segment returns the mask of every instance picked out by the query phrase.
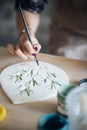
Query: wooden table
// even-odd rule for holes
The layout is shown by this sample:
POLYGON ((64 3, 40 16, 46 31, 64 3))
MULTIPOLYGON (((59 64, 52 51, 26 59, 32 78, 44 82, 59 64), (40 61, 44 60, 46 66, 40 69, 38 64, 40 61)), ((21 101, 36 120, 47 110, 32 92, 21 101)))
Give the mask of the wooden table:
MULTIPOLYGON (((38 102, 34 103, 29 103, 18 105, 14 105, 5 94, 0 86, 0 104, 4 105, 7 111, 7 115, 4 121, 0 123, 0 130, 36 130, 37 121, 39 117, 43 114, 50 113, 55 113, 56 111, 57 100, 56 97, 51 98, 48 100, 38 102)), ((71 83, 75 83, 79 81, 80 79, 85 78, 87 77, 87 61, 74 60, 62 57, 50 55, 44 54, 39 54, 38 56, 40 61, 48 62, 52 64, 56 65, 65 71, 68 75, 71 83)), ((9 54, 6 48, 4 48, 0 47, 0 72, 6 67, 12 64, 19 62, 21 62, 22 61, 18 58, 9 54)))

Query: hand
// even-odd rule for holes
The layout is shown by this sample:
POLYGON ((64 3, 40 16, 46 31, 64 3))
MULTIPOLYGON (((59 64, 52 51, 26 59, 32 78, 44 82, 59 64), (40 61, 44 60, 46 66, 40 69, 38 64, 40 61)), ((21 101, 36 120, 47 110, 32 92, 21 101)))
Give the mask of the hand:
POLYGON ((15 48, 12 44, 8 44, 7 49, 8 47, 8 51, 12 54, 17 56, 24 60, 32 59, 33 61, 34 57, 33 55, 35 55, 40 51, 41 47, 41 46, 33 33, 30 33, 32 42, 34 47, 32 47, 31 43, 30 43, 28 38, 26 32, 25 32, 20 35, 18 44, 17 44, 15 48))

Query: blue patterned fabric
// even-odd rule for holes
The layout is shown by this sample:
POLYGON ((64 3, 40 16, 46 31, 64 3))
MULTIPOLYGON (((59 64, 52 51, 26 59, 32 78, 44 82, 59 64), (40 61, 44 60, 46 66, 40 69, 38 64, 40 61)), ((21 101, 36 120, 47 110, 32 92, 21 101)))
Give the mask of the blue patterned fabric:
POLYGON ((44 8, 46 3, 47 3, 47 0, 15 0, 15 8, 18 10, 19 5, 21 5, 22 9, 29 11, 33 13, 41 13, 39 12, 43 11, 44 8))

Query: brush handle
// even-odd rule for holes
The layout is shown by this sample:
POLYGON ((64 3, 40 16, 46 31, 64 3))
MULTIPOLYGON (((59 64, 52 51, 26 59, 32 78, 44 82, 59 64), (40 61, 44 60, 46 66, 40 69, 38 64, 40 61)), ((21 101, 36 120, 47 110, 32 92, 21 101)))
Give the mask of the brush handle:
POLYGON ((25 20, 21 6, 19 4, 19 8, 21 15, 24 25, 26 32, 30 42, 32 45, 33 47, 32 39, 31 41, 30 33, 25 20))

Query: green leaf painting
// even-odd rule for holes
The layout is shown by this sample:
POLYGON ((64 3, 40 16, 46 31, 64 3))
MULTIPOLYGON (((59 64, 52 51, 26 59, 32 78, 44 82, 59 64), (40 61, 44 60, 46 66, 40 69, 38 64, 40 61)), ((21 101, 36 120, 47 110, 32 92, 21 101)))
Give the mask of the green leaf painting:
POLYGON ((32 68, 32 67, 27 70, 24 69, 20 71, 14 73, 10 75, 9 76, 9 80, 13 80, 14 83, 17 84, 19 83, 19 87, 17 88, 18 90, 18 95, 22 95, 22 94, 26 93, 27 97, 28 96, 32 95, 30 94, 33 93, 35 87, 36 89, 39 85, 40 88, 41 84, 43 84, 43 86, 47 86, 50 91, 54 89, 58 86, 61 86, 62 85, 60 81, 58 81, 58 77, 56 73, 51 71, 50 73, 50 69, 46 68, 46 66, 40 66, 36 68, 32 68), (49 88, 48 86, 49 83, 49 88))

